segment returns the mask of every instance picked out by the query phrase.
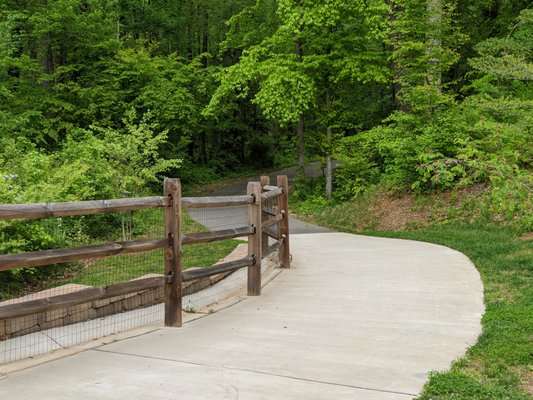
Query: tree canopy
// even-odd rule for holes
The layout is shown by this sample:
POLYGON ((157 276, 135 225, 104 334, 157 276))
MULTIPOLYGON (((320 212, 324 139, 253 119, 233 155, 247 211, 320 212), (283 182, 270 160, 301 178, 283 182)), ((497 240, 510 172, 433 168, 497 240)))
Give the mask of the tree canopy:
POLYGON ((350 1, 266 0, 226 1, 182 0, 171 2, 157 0, 5 0, 0 6, 0 179, 2 201, 26 201, 98 198, 146 192, 165 175, 180 176, 185 183, 200 183, 245 169, 271 168, 299 161, 301 168, 310 159, 329 160, 336 158, 342 162, 333 180, 328 166, 328 196, 341 199, 356 195, 375 182, 386 180, 391 186, 422 192, 488 181, 507 205, 512 192, 524 193, 511 209, 528 197, 531 178, 531 129, 533 21, 531 3, 515 0, 424 0, 382 0, 350 1), (129 187, 119 187, 112 177, 121 175, 129 187), (25 189, 35 185, 48 186, 36 194, 25 189))

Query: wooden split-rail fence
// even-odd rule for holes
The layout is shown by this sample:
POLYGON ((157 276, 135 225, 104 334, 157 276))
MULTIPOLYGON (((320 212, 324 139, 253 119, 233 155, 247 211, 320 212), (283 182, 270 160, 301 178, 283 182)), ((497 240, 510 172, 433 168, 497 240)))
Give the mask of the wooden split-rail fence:
POLYGON ((182 283, 247 268, 247 292, 249 296, 261 295, 261 260, 279 249, 279 261, 282 268, 289 268, 288 176, 277 176, 277 186, 271 186, 268 177, 262 177, 260 182, 248 182, 247 195, 210 197, 181 197, 181 182, 177 179, 164 179, 164 196, 92 201, 53 203, 0 205, 0 219, 27 219, 89 215, 113 212, 132 211, 151 208, 164 208, 165 237, 159 238, 134 240, 71 248, 46 250, 27 253, 0 255, 0 271, 49 265, 74 261, 142 252, 164 248, 164 275, 114 284, 105 287, 84 289, 77 292, 62 294, 47 298, 6 305, 0 308, 0 321, 114 297, 164 287, 165 326, 179 327, 182 323, 182 283), (182 246, 195 243, 206 243, 238 237, 248 237, 248 252, 246 257, 210 267, 191 270, 182 270, 182 246), (239 228, 188 234, 183 233, 181 223, 182 209, 227 207, 245 205, 248 209, 248 225, 239 228), (264 209, 263 205, 273 201, 277 198, 277 207, 264 209), (275 243, 269 244, 268 237, 273 237, 275 243))

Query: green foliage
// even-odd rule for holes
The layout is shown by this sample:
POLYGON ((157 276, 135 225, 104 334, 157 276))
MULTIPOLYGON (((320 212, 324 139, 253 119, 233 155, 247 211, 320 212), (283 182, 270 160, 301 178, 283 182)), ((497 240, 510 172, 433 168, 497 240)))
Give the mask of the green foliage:
MULTIPOLYGON (((479 44, 480 55, 471 62, 479 71, 470 88, 479 91, 459 101, 452 100, 450 96, 435 91, 421 81, 402 82, 404 94, 410 92, 409 96, 421 96, 414 104, 410 104, 410 110, 396 112, 384 121, 383 125, 344 140, 338 152, 338 158, 355 164, 351 173, 345 168, 339 168, 337 194, 344 198, 352 197, 371 182, 368 178, 369 171, 379 170, 381 178, 397 189, 409 188, 418 192, 441 190, 484 182, 489 183, 491 188, 480 204, 485 214, 495 220, 514 222, 524 229, 532 229, 531 216, 533 209, 532 173, 533 147, 530 137, 532 129, 533 92, 528 76, 523 74, 524 65, 519 66, 510 75, 504 60, 510 53, 530 61, 531 23, 529 10, 524 10, 509 37, 503 39, 491 39, 479 44), (425 103, 432 95, 436 96, 434 100, 425 103)), ((403 12, 412 12, 407 4, 403 12)), ((418 70, 422 71, 428 64, 423 64, 418 70)), ((405 73, 402 79, 412 75, 405 73)))
POLYGON ((517 23, 513 27, 511 32, 507 37, 501 38, 490 38, 478 44, 475 48, 479 55, 470 60, 470 64, 476 69, 488 74, 495 76, 501 79, 513 79, 525 81, 533 81, 533 50, 531 44, 533 40, 533 9, 526 9, 521 12, 517 23))
POLYGON ((528 396, 522 394, 516 390, 509 390, 504 387, 488 384, 483 384, 474 378, 460 371, 454 369, 450 372, 442 373, 433 373, 430 377, 430 382, 426 387, 424 394, 417 399, 422 400, 481 400, 490 399, 523 400, 527 400, 528 396))

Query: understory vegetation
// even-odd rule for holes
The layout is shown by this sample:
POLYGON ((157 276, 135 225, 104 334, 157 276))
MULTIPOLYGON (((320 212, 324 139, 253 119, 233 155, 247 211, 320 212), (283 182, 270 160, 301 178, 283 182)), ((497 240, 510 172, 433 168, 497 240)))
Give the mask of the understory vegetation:
MULTIPOLYGON (((381 181, 395 189, 426 193, 486 184, 483 212, 497 220, 511 221, 532 230, 533 90, 533 6, 526 0, 384 0, 354 1, 234 0, 228 1, 182 0, 171 2, 136 0, 5 0, 0 6, 0 202, 7 203, 99 199, 159 193, 163 176, 179 177, 187 189, 234 174, 298 162, 299 182, 303 185, 303 167, 309 159, 322 160, 326 178, 322 188, 313 194, 299 188, 300 198, 350 200, 381 181), (333 183, 331 159, 341 161, 333 183)), ((48 249, 46 241, 18 228, 19 224, 0 221, 0 252, 48 249)))

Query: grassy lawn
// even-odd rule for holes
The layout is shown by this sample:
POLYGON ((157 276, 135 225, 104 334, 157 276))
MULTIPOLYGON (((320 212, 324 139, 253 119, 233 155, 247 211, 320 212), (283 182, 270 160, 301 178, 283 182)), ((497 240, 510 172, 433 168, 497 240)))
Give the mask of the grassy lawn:
POLYGON ((477 267, 483 280, 486 311, 482 319, 483 331, 477 344, 470 348, 465 356, 454 363, 449 371, 441 373, 433 373, 419 400, 524 400, 533 398, 533 241, 531 237, 521 236, 510 228, 487 224, 466 224, 457 222, 430 226, 420 229, 406 229, 399 231, 374 231, 355 229, 355 214, 345 214, 340 218, 333 218, 331 214, 338 211, 328 211, 329 207, 306 212, 307 217, 315 222, 339 231, 354 232, 377 236, 410 239, 445 245, 466 254, 477 267))

